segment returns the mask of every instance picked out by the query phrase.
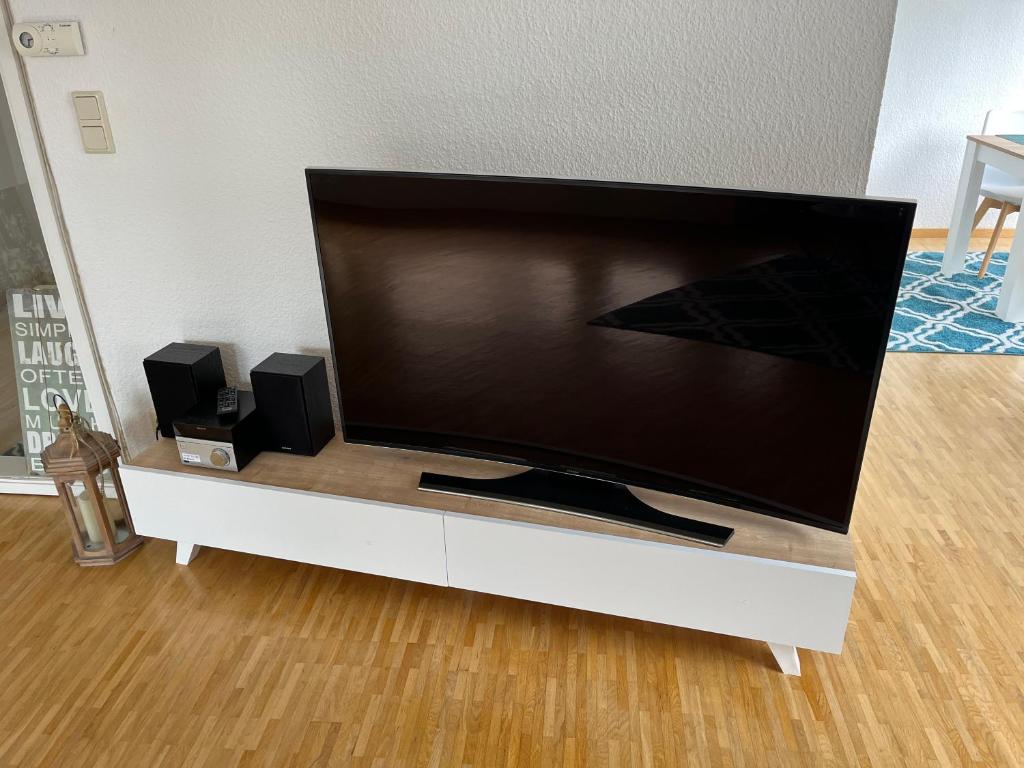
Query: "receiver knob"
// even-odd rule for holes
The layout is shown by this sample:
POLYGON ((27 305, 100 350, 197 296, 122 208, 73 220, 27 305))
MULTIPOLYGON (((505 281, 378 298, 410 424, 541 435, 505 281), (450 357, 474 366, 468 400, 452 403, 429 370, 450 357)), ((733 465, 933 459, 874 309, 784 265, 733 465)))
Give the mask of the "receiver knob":
POLYGON ((231 459, 229 454, 224 448, 216 448, 211 451, 210 460, 213 465, 217 467, 223 467, 229 464, 231 459))

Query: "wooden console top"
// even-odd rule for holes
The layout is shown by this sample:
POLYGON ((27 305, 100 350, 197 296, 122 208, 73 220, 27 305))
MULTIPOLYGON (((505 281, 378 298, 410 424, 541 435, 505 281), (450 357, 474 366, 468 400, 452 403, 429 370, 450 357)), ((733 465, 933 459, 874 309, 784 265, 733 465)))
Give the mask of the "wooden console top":
POLYGON ((162 439, 129 462, 135 467, 263 485, 552 526, 558 528, 591 532, 853 571, 854 563, 852 542, 848 536, 705 502, 643 489, 634 489, 638 497, 661 510, 735 528, 736 532, 726 547, 718 549, 656 533, 568 514, 495 501, 475 499, 420 491, 417 487, 421 471, 479 477, 502 477, 524 470, 520 467, 472 459, 368 446, 346 444, 337 436, 315 458, 263 452, 238 474, 181 465, 174 440, 162 439))

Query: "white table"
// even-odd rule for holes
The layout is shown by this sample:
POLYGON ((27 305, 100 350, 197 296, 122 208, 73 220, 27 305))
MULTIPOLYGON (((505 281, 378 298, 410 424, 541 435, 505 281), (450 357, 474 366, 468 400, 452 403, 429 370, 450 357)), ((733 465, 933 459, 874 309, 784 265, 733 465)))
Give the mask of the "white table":
MULTIPOLYGON (((985 165, 991 165, 1024 180, 1024 145, 992 135, 967 135, 968 139, 941 271, 945 275, 952 275, 963 270, 974 217, 979 201, 981 183, 985 165)), ((1024 238, 1015 237, 1011 248, 1006 272, 995 313, 1002 319, 1009 322, 1024 322, 1024 252, 1024 238)))

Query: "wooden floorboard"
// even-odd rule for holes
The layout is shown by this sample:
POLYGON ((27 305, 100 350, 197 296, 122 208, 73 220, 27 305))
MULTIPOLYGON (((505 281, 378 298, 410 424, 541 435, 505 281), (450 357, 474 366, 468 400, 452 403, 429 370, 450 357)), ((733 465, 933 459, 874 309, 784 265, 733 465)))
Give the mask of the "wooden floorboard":
POLYGON ((1021 766, 1024 742, 1024 357, 905 354, 888 355, 853 522, 859 577, 844 654, 802 653, 803 677, 783 677, 761 643, 508 599, 207 549, 188 568, 175 566, 170 542, 153 541, 112 569, 74 567, 55 499, 0 498, 0 766, 455 766, 459 765, 674 766, 1021 766))

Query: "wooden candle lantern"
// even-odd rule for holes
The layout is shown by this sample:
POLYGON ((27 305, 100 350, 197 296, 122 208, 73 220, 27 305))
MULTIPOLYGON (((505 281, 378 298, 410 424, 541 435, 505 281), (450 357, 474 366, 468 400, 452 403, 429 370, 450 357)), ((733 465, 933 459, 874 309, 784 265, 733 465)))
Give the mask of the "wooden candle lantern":
POLYGON ((134 532, 118 468, 119 446, 112 436, 88 429, 78 416, 72 412, 66 401, 57 406, 60 432, 53 443, 42 452, 43 471, 54 480, 72 532, 72 548, 75 561, 84 566, 114 564, 138 548, 145 541, 134 532), (108 497, 105 492, 105 472, 109 474, 115 497, 108 497))

